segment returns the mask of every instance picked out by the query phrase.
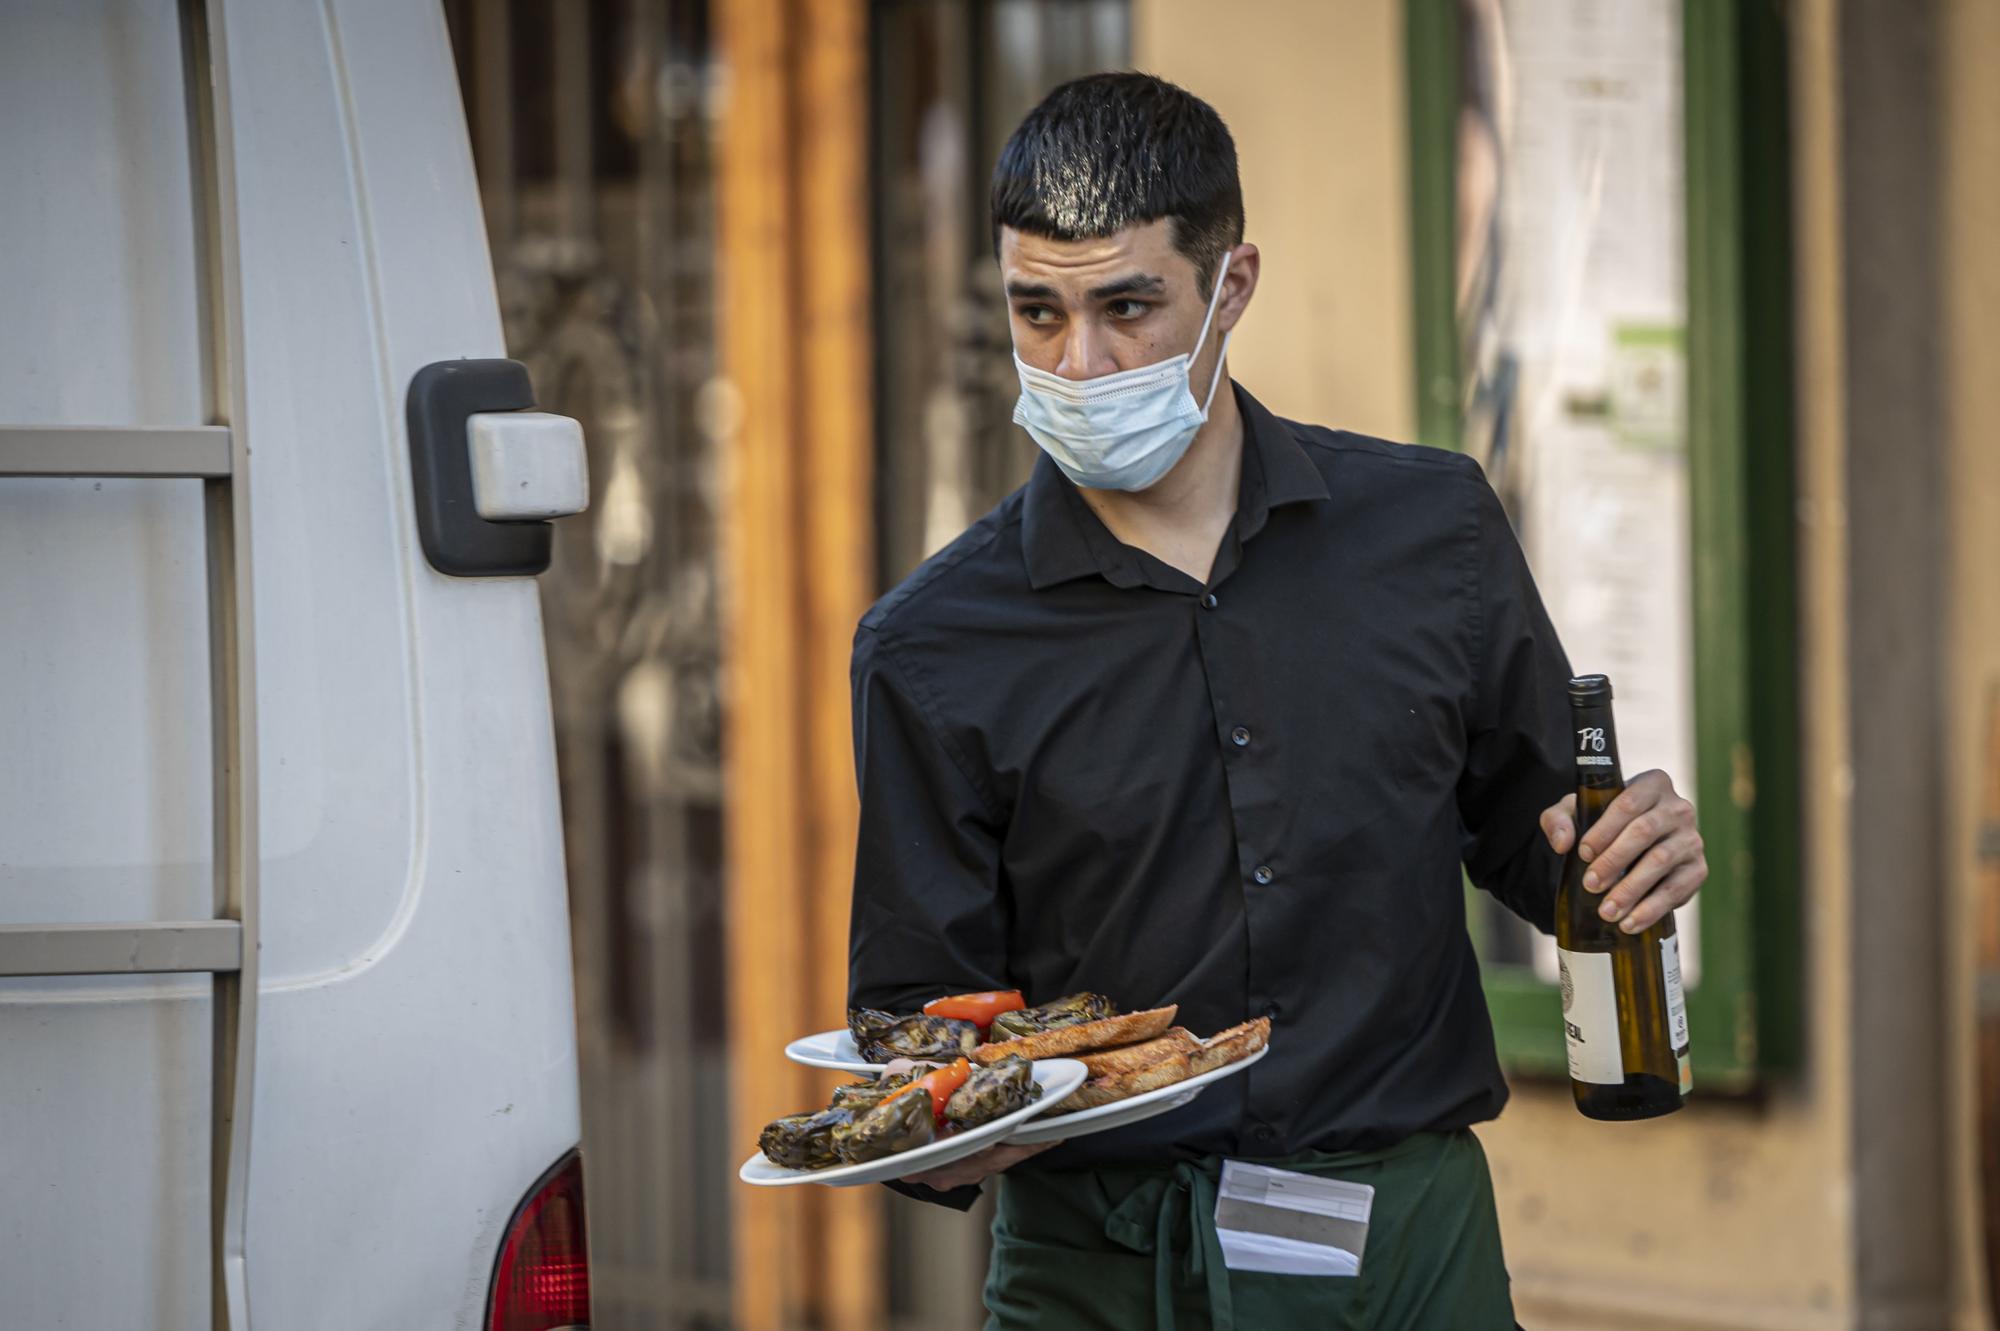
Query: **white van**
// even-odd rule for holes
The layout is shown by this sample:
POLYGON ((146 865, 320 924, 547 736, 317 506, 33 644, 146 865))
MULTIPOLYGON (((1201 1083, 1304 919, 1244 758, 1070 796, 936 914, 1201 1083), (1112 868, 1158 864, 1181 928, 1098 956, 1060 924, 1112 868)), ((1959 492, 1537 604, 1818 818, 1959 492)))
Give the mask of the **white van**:
POLYGON ((0 1317, 0 1331, 536 1330, 587 1323, 573 998, 553 739, 536 586, 552 517, 581 507, 581 441, 572 422, 532 413, 525 374, 507 361, 446 25, 436 5, 402 0, 0 0, 0 1317))

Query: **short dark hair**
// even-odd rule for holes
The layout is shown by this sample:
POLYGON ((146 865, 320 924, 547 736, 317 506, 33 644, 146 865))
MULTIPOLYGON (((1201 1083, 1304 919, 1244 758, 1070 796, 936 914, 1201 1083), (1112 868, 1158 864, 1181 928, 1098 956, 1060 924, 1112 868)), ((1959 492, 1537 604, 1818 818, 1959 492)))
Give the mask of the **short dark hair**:
POLYGON ((1207 295, 1224 251, 1243 240, 1244 213, 1235 147, 1225 123, 1208 103, 1168 81, 1138 72, 1093 74, 1059 86, 1026 116, 1000 151, 989 196, 996 254, 1002 227, 1056 240, 1088 240, 1163 218, 1171 220, 1175 248, 1193 263, 1203 296, 1207 295))

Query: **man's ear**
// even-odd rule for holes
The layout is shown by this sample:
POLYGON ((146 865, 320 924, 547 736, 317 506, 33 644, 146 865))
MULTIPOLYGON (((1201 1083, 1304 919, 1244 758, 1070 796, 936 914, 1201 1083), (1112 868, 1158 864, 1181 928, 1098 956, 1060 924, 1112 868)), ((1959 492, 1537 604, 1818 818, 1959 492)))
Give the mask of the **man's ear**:
POLYGON ((1255 244, 1243 243, 1234 248, 1227 272, 1222 277, 1224 290, 1217 307, 1216 326, 1223 332, 1231 331, 1241 319, 1254 295, 1260 274, 1261 256, 1255 244))

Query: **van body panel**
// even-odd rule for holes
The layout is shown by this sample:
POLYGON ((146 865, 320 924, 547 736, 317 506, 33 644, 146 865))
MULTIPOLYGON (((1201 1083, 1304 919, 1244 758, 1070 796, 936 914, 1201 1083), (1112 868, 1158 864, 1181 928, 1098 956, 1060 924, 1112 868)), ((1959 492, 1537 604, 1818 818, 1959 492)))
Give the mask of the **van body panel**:
MULTIPOLYGON (((249 1153, 247 1263, 251 1325, 280 1331, 479 1326, 502 1230, 526 1190, 579 1137, 574 1017, 553 732, 537 590, 529 579, 450 579, 429 569, 416 542, 402 406, 409 379, 430 361, 505 354, 472 161, 442 12, 401 0, 226 0, 211 46, 225 54, 242 298, 242 436, 248 447, 255 627, 263 969, 249 1153)), ((0 902, 0 924, 203 918, 213 914, 207 640, 200 482, 0 480, 0 902)), ((203 146, 191 128, 178 7, 170 0, 31 0, 0 15, 0 122, 36 128, 0 136, 0 179, 38 178, 47 204, 92 213, 79 226, 18 225, 37 204, 0 194, 0 305, 51 331, 33 359, 0 358, 0 424, 186 425, 212 420, 214 328, 202 248, 203 146)), ((209 1326, 210 981, 203 976, 0 978, 0 1185, 18 1200, 0 1223, 0 1280, 10 1325, 205 1331, 209 1326)))

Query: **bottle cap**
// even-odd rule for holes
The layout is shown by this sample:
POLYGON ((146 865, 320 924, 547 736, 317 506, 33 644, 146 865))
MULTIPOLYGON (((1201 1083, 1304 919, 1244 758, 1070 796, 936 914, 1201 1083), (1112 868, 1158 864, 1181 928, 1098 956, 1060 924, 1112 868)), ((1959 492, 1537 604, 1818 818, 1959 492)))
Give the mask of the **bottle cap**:
POLYGON ((1568 686, 1570 701, 1576 706, 1609 704, 1613 697, 1612 686, 1607 676, 1600 674, 1572 677, 1568 686))

